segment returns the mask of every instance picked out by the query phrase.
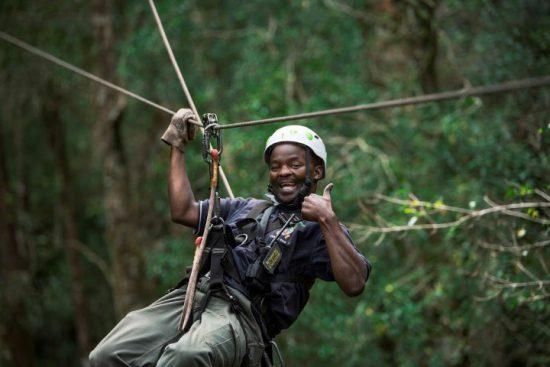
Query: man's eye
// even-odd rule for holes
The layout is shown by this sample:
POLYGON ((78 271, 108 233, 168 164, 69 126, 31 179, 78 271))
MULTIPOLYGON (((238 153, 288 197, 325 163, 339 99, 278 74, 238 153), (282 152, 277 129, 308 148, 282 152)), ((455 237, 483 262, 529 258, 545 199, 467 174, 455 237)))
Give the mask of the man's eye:
POLYGON ((293 167, 291 168, 297 169, 303 166, 304 165, 297 163, 295 163, 291 165, 293 167))

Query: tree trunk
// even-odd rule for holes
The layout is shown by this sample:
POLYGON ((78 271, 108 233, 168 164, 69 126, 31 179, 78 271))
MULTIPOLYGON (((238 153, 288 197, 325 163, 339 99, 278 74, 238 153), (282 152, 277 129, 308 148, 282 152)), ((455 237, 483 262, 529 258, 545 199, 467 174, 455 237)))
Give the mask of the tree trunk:
POLYGON ((61 176, 61 195, 59 199, 63 229, 63 240, 70 277, 70 288, 74 311, 74 318, 78 347, 78 352, 81 360, 85 360, 91 348, 88 318, 89 312, 89 305, 85 295, 83 283, 83 271, 80 257, 77 248, 80 238, 75 220, 75 211, 72 174, 69 166, 65 138, 65 131, 61 121, 58 108, 60 100, 55 98, 46 101, 42 109, 42 119, 46 123, 51 147, 54 153, 54 163, 58 172, 61 176))
POLYGON ((413 6, 415 16, 419 29, 417 38, 415 43, 416 47, 412 52, 417 62, 419 69, 419 77, 422 88, 425 93, 433 93, 438 90, 439 84, 436 66, 438 51, 438 39, 437 30, 435 26, 436 16, 435 12, 440 2, 435 1, 420 1, 413 6))
MULTIPOLYGON (((129 166, 124 153, 124 144, 121 132, 124 111, 126 104, 125 99, 115 92, 104 88, 99 88, 96 95, 97 119, 94 125, 94 143, 102 162, 104 187, 104 201, 106 209, 106 238, 111 256, 113 276, 113 296, 116 314, 120 317, 141 303, 144 293, 145 286, 144 277, 144 257, 138 242, 139 227, 134 217, 134 207, 131 202, 129 166)), ((113 5, 111 1, 105 0, 94 0, 93 7, 93 23, 96 41, 99 46, 99 55, 98 74, 108 80, 116 82, 115 46, 113 28, 113 5)))
POLYGON ((11 188, 11 184, 5 158, 7 154, 4 144, 3 132, 0 125, 0 258, 2 293, 1 317, 2 323, 0 330, 2 342, 7 352, 7 359, 12 366, 23 367, 32 366, 33 348, 33 342, 32 335, 25 322, 28 315, 28 309, 27 305, 32 294, 29 289, 29 273, 26 259, 16 232, 17 214, 15 194, 11 188))

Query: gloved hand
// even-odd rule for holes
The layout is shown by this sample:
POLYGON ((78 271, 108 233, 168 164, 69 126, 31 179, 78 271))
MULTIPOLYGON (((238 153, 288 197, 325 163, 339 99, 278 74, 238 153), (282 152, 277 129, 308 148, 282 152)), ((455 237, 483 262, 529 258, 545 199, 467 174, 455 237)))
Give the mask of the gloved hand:
POLYGON ((193 111, 189 109, 181 108, 172 117, 170 124, 164 133, 161 138, 165 143, 179 149, 182 153, 186 144, 195 138, 196 133, 197 121, 193 111))

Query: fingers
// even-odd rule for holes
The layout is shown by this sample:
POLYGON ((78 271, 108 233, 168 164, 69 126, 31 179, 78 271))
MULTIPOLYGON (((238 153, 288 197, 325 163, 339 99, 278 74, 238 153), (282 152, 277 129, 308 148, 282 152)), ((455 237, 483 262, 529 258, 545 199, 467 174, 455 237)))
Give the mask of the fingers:
POLYGON ((192 123, 196 124, 197 122, 197 118, 192 110, 191 110, 187 108, 181 108, 173 115, 172 120, 178 119, 179 120, 183 120, 188 122, 192 120, 193 121, 192 123))
POLYGON ((181 108, 179 109, 178 110, 175 115, 180 115, 182 116, 188 113, 189 112, 193 113, 191 112, 193 111, 188 108, 181 108))
POLYGON ((188 125, 187 123, 188 140, 194 140, 195 136, 196 138, 197 129, 197 125, 199 125, 199 123, 198 123, 195 115, 194 114, 187 119, 188 125))
POLYGON ((189 110, 184 108, 180 108, 174 115, 173 114, 172 121, 179 120, 184 120, 186 114, 189 110))
POLYGON ((195 125, 189 124, 187 127, 188 136, 188 140, 192 140, 196 137, 196 133, 197 129, 195 125))
POLYGON ((323 197, 329 199, 330 201, 331 197, 331 192, 334 186, 333 183, 328 183, 324 189, 323 193, 323 197))
POLYGON ((182 136, 184 141, 189 141, 193 140, 196 136, 196 127, 201 124, 198 121, 196 116, 192 110, 187 108, 181 108, 172 116, 171 124, 174 125, 182 136))
POLYGON ((311 220, 314 212, 314 207, 312 207, 310 203, 305 200, 304 201, 301 208, 301 210, 302 218, 305 220, 311 220))

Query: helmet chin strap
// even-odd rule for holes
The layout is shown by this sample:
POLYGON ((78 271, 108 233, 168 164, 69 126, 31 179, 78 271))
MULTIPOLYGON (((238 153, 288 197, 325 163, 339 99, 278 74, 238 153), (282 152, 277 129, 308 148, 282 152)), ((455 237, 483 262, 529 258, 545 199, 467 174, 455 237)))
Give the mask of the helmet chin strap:
POLYGON ((301 208, 304 198, 310 194, 313 183, 310 173, 310 166, 311 156, 310 149, 306 147, 305 151, 306 169, 306 177, 304 182, 297 195, 293 201, 290 205, 296 208, 301 208))

